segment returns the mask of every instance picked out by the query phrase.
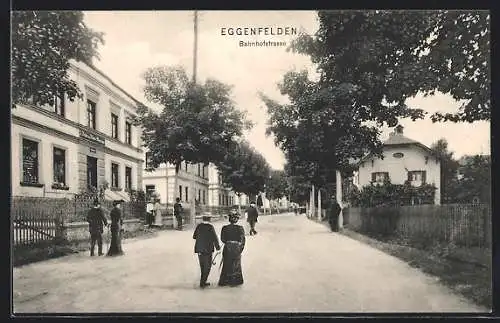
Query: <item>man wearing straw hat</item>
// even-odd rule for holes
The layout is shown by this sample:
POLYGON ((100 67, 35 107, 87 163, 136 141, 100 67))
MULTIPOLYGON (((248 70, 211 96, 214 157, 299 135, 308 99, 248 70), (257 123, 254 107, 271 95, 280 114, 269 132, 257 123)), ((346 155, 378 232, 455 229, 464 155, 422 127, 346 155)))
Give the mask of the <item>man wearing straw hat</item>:
POLYGON ((194 252, 198 254, 200 269, 201 273, 200 282, 200 288, 204 288, 210 285, 207 281, 210 271, 212 264, 212 255, 215 249, 220 250, 220 246, 218 237, 213 226, 210 222, 211 215, 204 215, 202 218, 202 223, 198 224, 194 231, 193 238, 196 240, 195 245, 194 252))
POLYGON ((103 243, 102 239, 103 229, 104 226, 107 226, 107 221, 103 211, 101 208, 99 200, 96 198, 93 203, 93 207, 88 213, 86 219, 89 224, 89 231, 91 240, 90 249, 90 256, 94 256, 94 252, 96 241, 98 246, 98 257, 103 255, 102 249, 103 243))

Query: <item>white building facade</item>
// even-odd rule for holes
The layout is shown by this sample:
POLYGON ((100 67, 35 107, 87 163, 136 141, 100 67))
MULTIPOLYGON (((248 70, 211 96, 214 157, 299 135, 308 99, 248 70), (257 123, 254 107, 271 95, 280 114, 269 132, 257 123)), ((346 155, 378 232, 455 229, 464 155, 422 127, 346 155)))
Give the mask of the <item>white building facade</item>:
MULTIPOLYGON (((176 198, 180 198, 182 203, 190 203, 194 198, 199 205, 209 205, 208 180, 208 166, 201 164, 191 164, 182 162, 177 173, 174 165, 170 164, 162 164, 153 171, 144 170, 143 184, 145 193, 150 193, 155 192, 160 199, 160 204, 174 204, 176 198)), ((147 170, 148 153, 145 154, 146 168, 147 170)))
POLYGON ((441 166, 439 158, 435 155, 431 149, 418 142, 408 138, 403 135, 403 129, 400 125, 393 134, 391 133, 389 139, 384 143, 383 154, 384 158, 382 159, 369 156, 364 158, 359 164, 359 170, 354 173, 353 182, 359 189, 372 183, 377 184, 383 183, 386 178, 393 184, 404 184, 407 180, 414 186, 419 186, 423 184, 434 184, 436 188, 434 200, 434 204, 440 205, 441 175, 441 166))
POLYGON ((112 80, 99 70, 80 62, 72 61, 68 72, 71 79, 75 81, 83 93, 83 99, 76 98, 73 102, 64 97, 59 98, 54 105, 41 107, 28 104, 18 105, 12 112, 11 144, 12 176, 12 196, 69 197, 92 187, 98 189, 106 186, 105 197, 109 199, 123 198, 129 200, 128 190, 142 189, 143 157, 141 146, 140 130, 133 125, 131 118, 136 115, 139 102, 115 84, 112 80))

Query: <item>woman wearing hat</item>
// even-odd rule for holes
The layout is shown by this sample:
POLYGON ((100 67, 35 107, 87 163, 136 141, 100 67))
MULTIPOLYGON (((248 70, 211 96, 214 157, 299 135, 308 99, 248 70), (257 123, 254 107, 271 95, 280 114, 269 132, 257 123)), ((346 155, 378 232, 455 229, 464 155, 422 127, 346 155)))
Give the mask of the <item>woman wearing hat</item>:
POLYGON ((121 242, 121 230, 123 223, 122 213, 120 209, 123 200, 116 200, 112 202, 114 207, 110 213, 111 223, 110 227, 111 235, 111 240, 110 247, 108 251, 107 256, 116 256, 124 254, 122 249, 121 242))
POLYGON ((236 224, 240 216, 237 210, 233 209, 229 215, 229 220, 230 224, 223 226, 221 233, 221 240, 224 244, 222 255, 222 268, 218 286, 237 286, 243 284, 243 280, 241 262, 241 255, 245 245, 245 235, 244 228, 241 226, 236 224))

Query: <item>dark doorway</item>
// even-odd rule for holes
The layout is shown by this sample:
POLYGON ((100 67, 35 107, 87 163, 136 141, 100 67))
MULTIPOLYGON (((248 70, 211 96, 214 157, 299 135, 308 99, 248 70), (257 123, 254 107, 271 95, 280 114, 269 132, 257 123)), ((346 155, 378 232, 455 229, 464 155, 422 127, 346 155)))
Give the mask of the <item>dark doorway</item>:
POLYGON ((87 184, 89 188, 94 187, 92 188, 97 188, 97 158, 87 156, 87 184))

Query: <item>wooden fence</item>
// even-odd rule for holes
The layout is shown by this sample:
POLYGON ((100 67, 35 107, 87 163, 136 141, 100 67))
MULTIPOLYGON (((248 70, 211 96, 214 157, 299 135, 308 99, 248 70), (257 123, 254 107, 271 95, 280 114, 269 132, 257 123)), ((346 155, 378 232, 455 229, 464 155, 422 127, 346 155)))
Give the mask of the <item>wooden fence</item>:
POLYGON ((489 248, 491 244, 491 206, 483 204, 449 204, 443 205, 394 206, 366 208, 347 208, 343 211, 344 223, 347 227, 357 231, 387 238, 401 238, 418 243, 428 245, 438 242, 453 243, 460 246, 469 247, 489 248))
MULTIPOLYGON (((13 242, 15 246, 26 245, 30 246, 40 244, 44 242, 59 242, 65 240, 64 231, 65 224, 72 222, 85 222, 88 210, 92 207, 93 199, 77 197, 72 199, 60 198, 28 197, 12 197, 11 202, 11 211, 13 242)), ((129 219, 136 218, 145 219, 145 204, 136 202, 126 202, 122 204, 122 211, 124 219, 129 219)), ((112 201, 104 200, 100 202, 104 209, 110 211, 112 207, 112 201)))
POLYGON ((23 245, 24 246, 30 246, 40 244, 44 242, 51 242, 59 239, 63 239, 62 235, 63 231, 62 228, 64 220, 64 211, 68 205, 66 199, 53 199, 49 205, 45 198, 13 198, 11 202, 11 214, 13 242, 15 246, 23 245))

